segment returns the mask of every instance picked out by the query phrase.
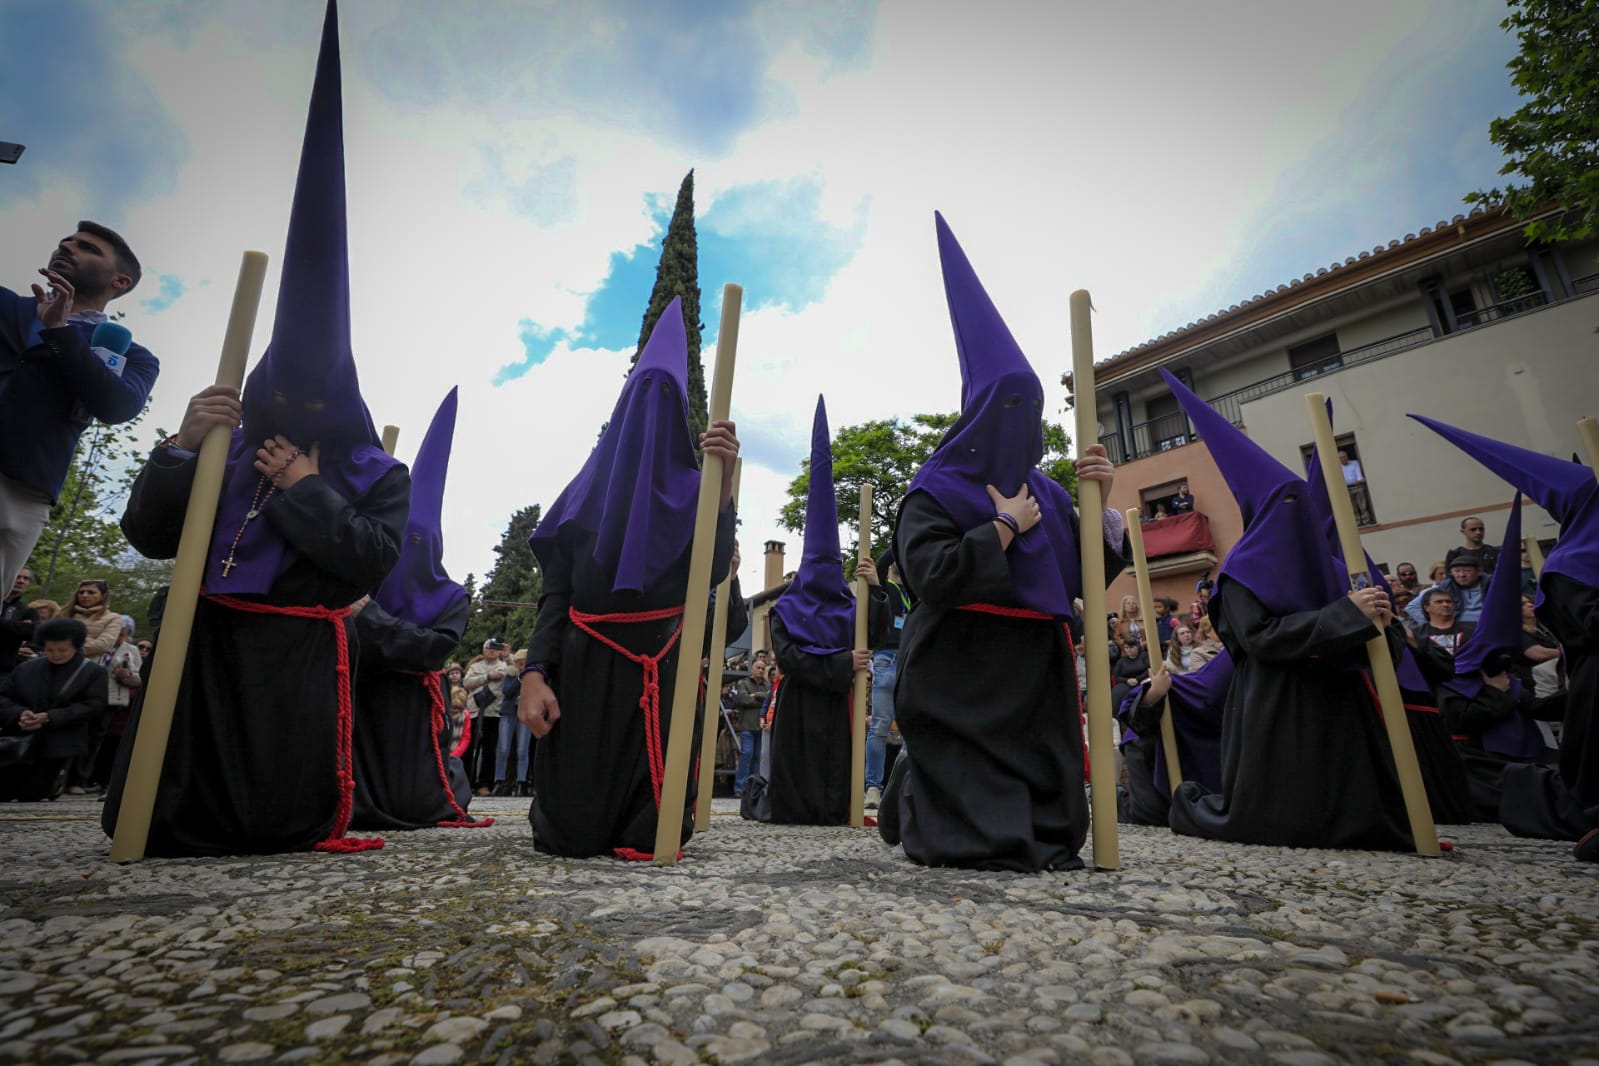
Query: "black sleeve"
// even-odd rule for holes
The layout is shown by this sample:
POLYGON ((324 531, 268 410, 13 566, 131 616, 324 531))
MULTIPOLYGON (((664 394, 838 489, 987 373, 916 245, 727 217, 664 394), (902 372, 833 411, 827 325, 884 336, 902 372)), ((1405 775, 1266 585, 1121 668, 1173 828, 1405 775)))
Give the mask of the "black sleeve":
POLYGON ((715 642, 712 630, 715 618, 716 597, 720 589, 713 589, 708 607, 706 636, 701 658, 710 657, 714 646, 724 651, 729 643, 741 634, 748 625, 748 612, 741 593, 737 577, 735 574, 728 587, 728 597, 727 614, 719 645, 715 642))
POLYGON ((1345 596, 1318 610, 1295 612, 1280 617, 1274 616, 1247 588, 1229 581, 1217 597, 1226 601, 1219 613, 1219 624, 1226 629, 1247 655, 1264 661, 1284 663, 1301 661, 1314 657, 1330 657, 1361 649, 1370 640, 1378 635, 1375 625, 1345 596))
POLYGON ((854 674, 852 653, 847 650, 823 656, 804 651, 793 642, 780 618, 774 613, 770 617, 773 652, 786 678, 792 677, 803 683, 825 691, 844 692, 849 690, 854 674))
POLYGON ((360 645, 360 664, 363 668, 373 665, 388 669, 427 671, 439 669, 448 659, 451 651, 459 644, 470 606, 463 600, 450 610, 436 627, 421 627, 391 615, 375 602, 370 602, 353 618, 360 645))
POLYGON ((0 678, 0 730, 11 730, 16 726, 23 711, 30 709, 16 698, 12 685, 12 675, 8 674, 0 678))
POLYGON ((893 606, 885 586, 868 586, 867 637, 867 649, 874 649, 882 645, 891 629, 894 618, 893 606))
POLYGON ((275 530, 316 567, 362 588, 375 589, 398 561, 410 504, 410 474, 403 466, 395 466, 381 476, 365 494, 353 502, 346 500, 318 475, 307 476, 279 494, 280 500, 264 512, 275 530))
POLYGON ((35 609, 23 606, 18 608, 15 614, 12 618, 0 622, 0 634, 25 642, 31 640, 39 616, 35 609))
POLYGON ((728 577, 730 569, 737 529, 737 519, 735 507, 731 503, 718 512, 711 572, 711 585, 713 589, 728 577))
POLYGON ((972 530, 959 529, 949 514, 926 492, 914 492, 903 501, 895 534, 896 556, 905 585, 923 603, 936 610, 949 610, 966 603, 1004 601, 1014 598, 1007 558, 993 522, 984 522, 972 530))
POLYGON ((1446 687, 1440 691, 1440 708, 1452 732, 1475 734, 1507 718, 1516 711, 1517 701, 1511 695, 1484 684, 1475 697, 1467 698, 1446 687))
POLYGON ((140 554, 152 559, 170 559, 176 556, 196 467, 196 459, 176 456, 168 449, 156 448, 134 481, 120 525, 129 542, 140 554))
POLYGON ((558 533, 550 547, 550 558, 542 560, 543 581, 537 609, 535 629, 529 640, 527 664, 540 664, 554 670, 560 663, 565 632, 570 624, 569 611, 572 598, 572 571, 570 549, 566 534, 558 533))

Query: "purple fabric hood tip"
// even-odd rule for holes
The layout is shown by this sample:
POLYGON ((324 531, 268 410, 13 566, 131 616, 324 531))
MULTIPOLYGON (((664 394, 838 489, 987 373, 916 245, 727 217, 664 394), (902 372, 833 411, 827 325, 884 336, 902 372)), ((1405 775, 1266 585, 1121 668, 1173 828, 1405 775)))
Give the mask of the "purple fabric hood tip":
MULTIPOLYGON (((1478 623, 1461 647, 1454 661, 1455 677, 1444 683, 1445 687, 1468 699, 1474 698, 1485 686, 1481 673, 1484 663, 1495 653, 1502 652, 1519 656, 1522 650, 1521 573, 1518 566, 1497 566, 1489 578, 1478 623)), ((1523 714, 1513 713, 1483 730, 1480 741, 1487 750, 1518 759, 1537 759, 1547 748, 1542 734, 1533 721, 1523 714)), ((1500 550, 1502 560, 1518 559, 1522 522, 1522 495, 1518 492, 1513 500, 1500 550)), ((1521 681, 1513 675, 1510 679, 1511 695, 1520 697, 1521 681)))
POLYGON ((1271 612, 1278 616, 1321 609, 1348 592, 1336 573, 1323 525, 1326 504, 1318 507, 1308 482, 1278 461, 1164 369, 1162 374, 1217 464, 1242 513, 1245 531, 1227 553, 1217 580, 1231 580, 1248 589, 1271 612))
POLYGON ((263 595, 299 555, 263 521, 245 521, 263 485, 253 465, 255 453, 265 440, 279 433, 303 449, 319 444, 319 477, 348 501, 363 495, 397 463, 384 453, 360 391, 351 345, 339 38, 336 2, 327 6, 286 243, 273 330, 267 349, 247 378, 243 393, 243 428, 234 433, 205 574, 205 586, 210 593, 263 595), (244 532, 234 553, 236 566, 224 577, 221 566, 241 528, 244 532))
POLYGON ((373 596, 377 603, 391 615, 422 627, 430 627, 467 596, 465 588, 451 579, 443 566, 442 505, 457 416, 458 388, 452 388, 439 406, 424 437, 411 470, 412 494, 405 539, 397 564, 373 596))
MULTIPOLYGON (((1561 525, 1559 540, 1547 556, 1540 580, 1538 603, 1543 599, 1542 577, 1553 573, 1585 585, 1599 585, 1599 482, 1591 468, 1477 434, 1416 414, 1408 416, 1433 430, 1540 505, 1561 525)), ((1519 558, 1519 549, 1510 558, 1519 558)))
POLYGON ((829 431, 824 398, 819 396, 814 416, 802 561, 795 577, 773 608, 797 646, 814 655, 830 655, 853 648, 855 601, 843 576, 829 431))
MULTIPOLYGON (((1007 555, 1016 601, 1027 608, 1064 620, 1072 615, 1072 600, 1081 593, 1080 556, 1071 525, 1072 498, 1064 489, 1037 468, 1043 456, 1043 387, 942 216, 934 213, 946 296, 962 375, 962 407, 959 417, 912 480, 907 492, 925 491, 965 530, 992 520, 996 510, 984 486, 992 485, 1010 497, 1025 483, 1043 511, 1041 523, 1013 542, 1007 555)), ((1100 536, 1098 515, 1090 520, 1092 535, 1100 536)))
POLYGON ((594 561, 613 575, 612 591, 640 593, 652 587, 677 561, 692 541, 700 476, 689 420, 687 340, 680 299, 674 298, 659 318, 623 387, 605 430, 578 473, 549 508, 528 542, 544 566, 559 531, 568 524, 595 536, 594 561))

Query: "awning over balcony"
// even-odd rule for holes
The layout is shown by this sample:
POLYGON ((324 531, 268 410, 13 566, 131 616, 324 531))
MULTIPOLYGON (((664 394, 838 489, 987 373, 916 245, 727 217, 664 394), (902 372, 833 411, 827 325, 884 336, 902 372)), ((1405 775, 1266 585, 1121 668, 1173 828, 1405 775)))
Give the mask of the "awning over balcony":
POLYGON ((1215 545, 1206 516, 1198 511, 1145 522, 1142 526, 1146 557, 1151 560, 1172 555, 1213 551, 1215 545))

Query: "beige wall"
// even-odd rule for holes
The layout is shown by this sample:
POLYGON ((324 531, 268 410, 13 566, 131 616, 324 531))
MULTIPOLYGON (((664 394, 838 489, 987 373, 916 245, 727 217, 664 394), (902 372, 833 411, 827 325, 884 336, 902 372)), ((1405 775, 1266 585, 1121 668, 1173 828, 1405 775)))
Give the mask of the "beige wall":
MULTIPOLYGON (((1588 295, 1317 379, 1313 386, 1333 399, 1336 431, 1355 433, 1379 527, 1366 535, 1367 550, 1380 562, 1412 561, 1424 569, 1458 541, 1461 513, 1481 513, 1488 524, 1490 541, 1498 542, 1513 489, 1406 414, 1423 413, 1469 430, 1564 458, 1580 447, 1574 425, 1581 416, 1599 413, 1599 297, 1588 295)), ((1310 441, 1304 397, 1312 389, 1295 387, 1246 404, 1242 413, 1251 436, 1279 460, 1299 469, 1301 445, 1310 441)), ((1548 538, 1556 532, 1544 513, 1534 506, 1523 515, 1524 533, 1548 538)))

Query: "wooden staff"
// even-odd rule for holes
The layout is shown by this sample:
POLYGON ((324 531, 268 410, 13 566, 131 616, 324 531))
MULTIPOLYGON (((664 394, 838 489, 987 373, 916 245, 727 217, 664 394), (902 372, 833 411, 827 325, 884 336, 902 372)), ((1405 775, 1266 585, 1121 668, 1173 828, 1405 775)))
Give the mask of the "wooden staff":
POLYGON ((396 424, 384 425, 381 438, 381 445, 387 455, 394 457, 400 430, 396 424))
POLYGON ((1592 416, 1580 419, 1577 424, 1578 430, 1588 454, 1589 466, 1599 478, 1599 422, 1592 416))
POLYGON ((1545 561, 1541 546, 1536 536, 1530 536, 1523 539, 1523 544, 1527 551, 1534 574, 1534 580, 1537 581, 1541 576, 1545 561))
MULTIPOLYGON (((705 706, 701 717, 702 739, 700 754, 698 789, 695 808, 695 826, 697 833, 709 829, 714 783, 716 742, 719 734, 720 695, 724 666, 726 627, 734 572, 730 569, 728 577, 718 586, 712 618, 712 652, 707 674, 705 706)), ((733 502, 736 509, 740 488, 742 459, 734 459, 733 502)))
MULTIPOLYGON (((1093 857, 1095 866, 1106 871, 1120 868, 1115 789, 1115 755, 1110 694, 1110 667, 1106 642, 1092 638, 1092 628, 1106 617, 1106 590, 1104 576, 1104 537, 1099 531, 1103 507, 1102 488, 1096 480, 1079 480, 1078 508, 1081 519, 1080 550, 1087 689, 1086 696, 1089 736, 1093 857)), ((1087 290, 1076 290, 1069 298, 1073 365, 1075 428, 1080 456, 1089 442, 1097 441, 1097 417, 1091 325, 1091 299, 1087 290)))
MULTIPOLYGON (((1378 633, 1367 642, 1366 648, 1381 715, 1389 739, 1417 854, 1433 856, 1441 854, 1434 824, 1408 724, 1407 714, 1385 633, 1378 633)), ((1371 582, 1354 510, 1337 458, 1337 447, 1324 395, 1312 392, 1305 397, 1315 444, 1352 589, 1364 588, 1371 582)))
MULTIPOLYGON (((120 863, 139 861, 144 855, 219 501, 231 437, 231 429, 217 425, 208 432, 199 450, 160 634, 162 651, 153 664, 134 741, 110 853, 111 860, 120 863)), ((259 251, 244 252, 214 384, 240 389, 267 267, 267 256, 259 251)))
MULTIPOLYGON (((704 453, 679 650, 679 666, 676 675, 653 861, 658 864, 675 865, 682 842, 682 815, 685 805, 695 708, 699 678, 698 664, 705 633, 707 600, 720 497, 723 460, 718 454, 704 453)), ((728 419, 743 288, 728 283, 724 286, 715 371, 709 412, 710 422, 728 419)))
MULTIPOLYGON (((859 828, 864 826, 865 754, 871 669, 855 671, 853 683, 851 726, 851 778, 850 827, 859 828)), ((868 650, 868 616, 871 587, 864 578, 856 578, 855 645, 855 650, 868 650)), ((858 562, 871 559, 871 514, 874 488, 872 484, 864 483, 860 490, 860 522, 858 562)))
MULTIPOLYGON (((1154 617, 1152 592, 1141 527, 1143 514, 1136 507, 1125 511, 1126 526, 1131 548, 1141 613, 1145 621, 1146 640, 1154 617)), ((1162 744, 1166 761, 1169 789, 1174 794, 1183 780, 1175 734, 1175 728, 1171 720, 1169 699, 1163 698, 1160 725, 1162 744)), ((1165 664, 1159 653, 1159 631, 1156 625, 1152 644, 1151 680, 1166 672, 1165 664)), ((1171 639, 1176 640, 1175 629, 1171 639)))

